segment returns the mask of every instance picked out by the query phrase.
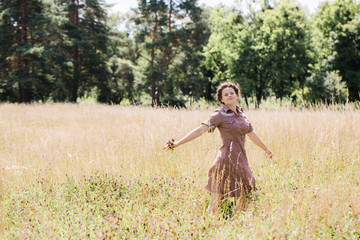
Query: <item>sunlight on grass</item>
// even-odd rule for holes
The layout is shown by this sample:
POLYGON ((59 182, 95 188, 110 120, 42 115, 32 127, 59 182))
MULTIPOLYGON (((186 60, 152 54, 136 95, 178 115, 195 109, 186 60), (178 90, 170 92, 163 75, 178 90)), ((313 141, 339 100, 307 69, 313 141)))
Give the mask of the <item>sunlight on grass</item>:
POLYGON ((188 110, 158 109, 130 106, 80 105, 67 104, 21 105, 1 104, 0 109, 0 235, 5 239, 47 239, 51 238, 76 239, 183 239, 358 239, 360 235, 360 180, 358 176, 360 165, 360 111, 351 108, 338 110, 321 109, 311 110, 251 110, 246 113, 257 133, 275 154, 274 160, 265 159, 262 151, 248 140, 246 144, 250 165, 257 182, 257 190, 250 200, 247 211, 235 216, 231 216, 231 205, 223 205, 221 214, 215 216, 205 212, 210 196, 203 190, 207 180, 207 172, 221 145, 219 133, 207 134, 173 151, 166 152, 161 149, 169 138, 178 139, 208 118, 213 110, 188 110))

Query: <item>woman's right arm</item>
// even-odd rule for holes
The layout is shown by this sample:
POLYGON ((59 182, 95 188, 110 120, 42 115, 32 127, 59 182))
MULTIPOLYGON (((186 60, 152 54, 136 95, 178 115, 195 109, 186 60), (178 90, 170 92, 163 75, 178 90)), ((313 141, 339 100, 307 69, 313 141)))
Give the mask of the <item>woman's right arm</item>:
MULTIPOLYGON (((204 133, 208 131, 209 129, 210 128, 206 125, 203 124, 198 127, 194 129, 186 135, 183 138, 176 142, 174 142, 172 146, 174 147, 174 148, 179 146, 187 142, 191 141, 196 138, 200 136, 204 133)), ((162 149, 164 149, 168 150, 169 148, 169 146, 167 145, 162 149)))

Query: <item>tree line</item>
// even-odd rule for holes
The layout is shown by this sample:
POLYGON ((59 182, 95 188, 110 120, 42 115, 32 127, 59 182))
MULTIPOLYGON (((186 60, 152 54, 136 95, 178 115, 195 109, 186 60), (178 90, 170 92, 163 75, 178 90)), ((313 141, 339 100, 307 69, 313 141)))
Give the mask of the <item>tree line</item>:
POLYGON ((150 103, 154 105, 165 104, 184 106, 184 101, 204 99, 214 102, 214 93, 218 83, 226 80, 238 82, 247 105, 252 98, 258 106, 262 100, 272 97, 279 99, 289 99, 295 103, 302 101, 344 102, 360 100, 360 5, 354 0, 338 0, 322 2, 314 14, 307 13, 297 2, 293 0, 249 2, 245 11, 236 7, 230 8, 222 6, 211 8, 200 6, 197 0, 138 0, 138 6, 125 14, 108 14, 109 6, 102 0, 2 0, 0 4, 0 102, 75 102, 82 97, 94 94, 98 102, 118 104, 125 100, 138 104, 150 103))

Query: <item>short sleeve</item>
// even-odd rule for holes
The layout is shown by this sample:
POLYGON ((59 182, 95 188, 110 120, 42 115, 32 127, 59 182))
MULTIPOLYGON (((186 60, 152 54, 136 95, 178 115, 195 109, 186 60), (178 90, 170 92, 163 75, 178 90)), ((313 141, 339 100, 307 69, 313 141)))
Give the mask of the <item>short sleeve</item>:
POLYGON ((254 130, 252 125, 249 121, 249 128, 248 133, 253 132, 253 130, 254 130))
POLYGON ((248 118, 246 116, 243 109, 241 108, 240 110, 242 114, 246 117, 246 122, 248 122, 248 127, 249 125, 247 133, 253 132, 253 130, 254 130, 252 125, 248 118))
POLYGON ((207 132, 211 133, 214 132, 215 128, 219 126, 222 120, 222 117, 219 111, 218 110, 211 114, 211 115, 208 120, 207 120, 201 123, 209 127, 209 131, 207 132))

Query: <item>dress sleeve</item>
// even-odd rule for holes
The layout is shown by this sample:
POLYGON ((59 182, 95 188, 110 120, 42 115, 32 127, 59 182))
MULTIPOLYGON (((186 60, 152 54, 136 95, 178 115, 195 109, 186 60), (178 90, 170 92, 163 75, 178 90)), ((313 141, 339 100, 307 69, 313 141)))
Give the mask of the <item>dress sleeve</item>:
MULTIPOLYGON (((250 121, 248 121, 250 120, 246 118, 246 122, 247 121, 249 125, 248 132, 246 133, 249 133, 253 131, 254 130, 252 125, 250 121)), ((241 107, 240 111, 244 114, 245 114, 243 109, 241 107)))
POLYGON ((219 126, 221 124, 222 120, 222 118, 220 113, 218 110, 211 114, 211 116, 205 121, 201 123, 209 127, 209 131, 207 132, 211 133, 214 132, 215 128, 219 126))
POLYGON ((252 125, 251 122, 249 122, 249 126, 248 133, 252 132, 254 130, 252 125))

